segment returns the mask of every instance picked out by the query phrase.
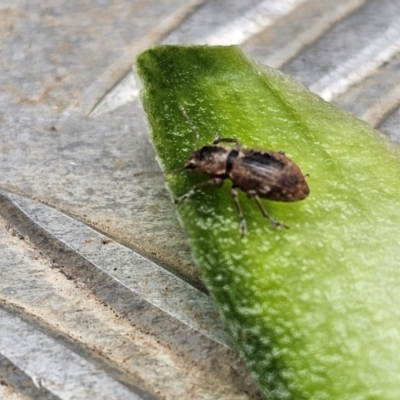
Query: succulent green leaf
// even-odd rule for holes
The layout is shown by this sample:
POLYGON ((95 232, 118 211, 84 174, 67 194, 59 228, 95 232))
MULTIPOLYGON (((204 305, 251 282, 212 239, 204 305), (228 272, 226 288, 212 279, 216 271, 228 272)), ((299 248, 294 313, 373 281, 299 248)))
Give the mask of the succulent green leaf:
POLYGON ((181 196, 207 177, 173 170, 183 167, 185 161, 195 149, 212 142, 216 131, 223 137, 239 138, 245 147, 284 151, 306 173, 311 192, 307 200, 291 203, 263 201, 264 206, 274 218, 287 224, 290 229, 278 229, 262 216, 254 201, 239 194, 248 228, 247 236, 241 238, 238 218, 230 192, 231 181, 226 181, 222 188, 204 187, 186 202, 177 205, 178 214, 186 231, 203 278, 221 313, 231 330, 238 349, 269 399, 367 399, 400 400, 400 149, 365 123, 327 103, 284 74, 256 63, 235 47, 177 46, 159 46, 143 53, 137 58, 136 68, 144 84, 142 100, 150 122, 153 142, 160 162, 166 172, 173 198, 181 196), (200 137, 196 143, 196 134, 180 110, 180 105, 184 107, 200 137))

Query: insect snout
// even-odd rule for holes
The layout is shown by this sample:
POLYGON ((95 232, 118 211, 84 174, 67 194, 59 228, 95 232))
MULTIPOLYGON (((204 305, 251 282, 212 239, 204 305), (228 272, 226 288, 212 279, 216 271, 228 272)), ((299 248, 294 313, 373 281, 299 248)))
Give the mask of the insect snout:
POLYGON ((196 163, 191 160, 193 159, 189 159, 185 164, 184 169, 188 171, 194 171, 198 168, 197 167, 196 163))

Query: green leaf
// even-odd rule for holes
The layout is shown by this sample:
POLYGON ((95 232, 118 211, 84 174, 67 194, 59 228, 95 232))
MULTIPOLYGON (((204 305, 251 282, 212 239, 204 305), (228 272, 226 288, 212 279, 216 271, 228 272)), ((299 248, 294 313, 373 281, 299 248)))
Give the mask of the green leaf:
MULTIPOLYGON (((400 150, 375 130, 347 113, 337 109, 280 72, 257 64, 235 47, 161 46, 146 51, 138 57, 136 66, 144 85, 142 98, 152 129, 152 138, 160 161, 166 171, 182 168, 185 161, 195 149, 212 142, 216 131, 223 137, 239 138, 245 147, 283 151, 306 173, 311 192, 308 198, 300 202, 286 203, 263 201, 265 207, 272 216, 288 225, 290 229, 278 229, 262 216, 254 201, 241 194, 240 199, 248 227, 248 234, 241 239, 238 218, 229 190, 232 182, 226 181, 223 188, 207 187, 200 190, 188 201, 177 205, 179 216, 187 232, 198 267, 223 317, 231 329, 237 347, 269 399, 400 399, 400 272, 399 251, 400 229, 400 150), (192 128, 180 111, 183 105, 190 119, 200 134, 198 144, 192 128)), ((168 173, 168 181, 174 198, 179 197, 208 177, 182 172, 168 173)))

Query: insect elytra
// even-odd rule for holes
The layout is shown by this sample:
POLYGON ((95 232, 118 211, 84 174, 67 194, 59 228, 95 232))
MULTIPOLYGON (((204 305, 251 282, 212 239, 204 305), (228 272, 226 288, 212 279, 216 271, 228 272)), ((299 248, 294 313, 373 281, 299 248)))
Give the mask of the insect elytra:
MULTIPOLYGON (((207 145, 195 150, 185 162, 184 169, 191 172, 201 172, 207 175, 210 179, 195 185, 189 192, 178 198, 176 202, 186 201, 195 194, 198 189, 207 185, 213 185, 220 188, 223 184, 224 180, 229 179, 232 183, 230 191, 239 217, 242 237, 246 232, 246 223, 236 190, 241 189, 249 198, 254 198, 263 216, 269 220, 274 226, 288 228, 286 225, 276 220, 268 214, 261 202, 262 199, 284 202, 293 202, 305 199, 309 194, 309 187, 299 167, 281 151, 276 152, 268 150, 249 148, 242 148, 241 142, 235 138, 221 138, 217 136, 211 145, 207 145), (220 143, 233 143, 235 147, 225 146, 220 143)), ((181 111, 196 134, 196 143, 200 135, 189 118, 184 108, 180 107, 181 111)))

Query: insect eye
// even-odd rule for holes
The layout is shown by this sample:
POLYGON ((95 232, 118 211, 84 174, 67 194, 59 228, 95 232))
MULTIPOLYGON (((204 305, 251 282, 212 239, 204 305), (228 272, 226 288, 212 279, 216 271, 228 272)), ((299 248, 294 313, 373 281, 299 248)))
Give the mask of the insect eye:
POLYGON ((190 163, 186 165, 185 168, 185 169, 189 170, 193 170, 196 169, 196 164, 192 163, 190 163))

